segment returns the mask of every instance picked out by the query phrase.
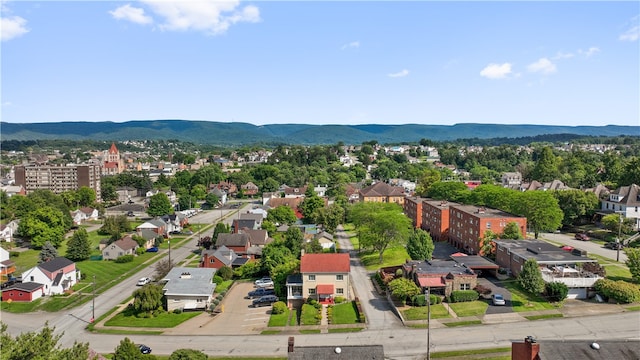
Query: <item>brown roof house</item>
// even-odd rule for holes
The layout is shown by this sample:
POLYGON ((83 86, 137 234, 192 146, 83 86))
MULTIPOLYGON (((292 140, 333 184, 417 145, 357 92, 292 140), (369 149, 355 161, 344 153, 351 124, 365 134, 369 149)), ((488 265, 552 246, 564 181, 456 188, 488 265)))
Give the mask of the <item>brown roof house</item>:
POLYGON ((404 204, 404 200, 406 196, 404 188, 399 186, 392 186, 383 182, 378 182, 359 191, 359 200, 362 202, 375 202, 396 203, 402 206, 404 204))
POLYGON ((126 255, 134 255, 136 250, 138 247, 138 243, 129 235, 123 238, 116 241, 105 247, 102 251, 102 255, 104 260, 114 260, 121 256, 126 255))

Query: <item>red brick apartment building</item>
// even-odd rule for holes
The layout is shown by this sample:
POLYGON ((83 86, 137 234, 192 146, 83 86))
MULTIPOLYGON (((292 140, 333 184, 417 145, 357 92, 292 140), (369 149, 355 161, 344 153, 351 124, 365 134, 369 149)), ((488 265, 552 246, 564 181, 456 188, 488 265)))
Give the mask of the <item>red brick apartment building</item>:
POLYGON ((518 224, 523 235, 526 234, 527 222, 526 218, 513 215, 499 210, 469 205, 458 205, 450 207, 449 216, 449 242, 458 248, 463 250, 471 254, 479 254, 480 250, 480 240, 484 235, 485 231, 490 230, 496 234, 500 235, 508 223, 513 222, 518 224))
POLYGON ((415 228, 422 228, 422 216, 423 206, 422 204, 425 199, 420 197, 406 197, 403 206, 403 210, 406 216, 410 218, 415 228))
POLYGON ((429 231, 431 236, 434 241, 449 241, 449 230, 450 206, 460 206, 459 203, 428 199, 424 199, 422 207, 422 229, 429 231))

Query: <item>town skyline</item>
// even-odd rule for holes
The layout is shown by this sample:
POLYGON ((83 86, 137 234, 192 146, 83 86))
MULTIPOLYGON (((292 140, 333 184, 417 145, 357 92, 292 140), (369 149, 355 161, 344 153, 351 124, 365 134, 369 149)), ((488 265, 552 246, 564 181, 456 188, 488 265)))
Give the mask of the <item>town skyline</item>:
POLYGON ((467 123, 564 125, 568 126, 637 125, 640 118, 640 66, 638 5, 633 2, 279 2, 264 1, 194 2, 151 1, 123 2, 52 2, 7 2, 2 4, 2 122, 19 123, 176 119, 265 124, 422 124, 447 125, 467 123))

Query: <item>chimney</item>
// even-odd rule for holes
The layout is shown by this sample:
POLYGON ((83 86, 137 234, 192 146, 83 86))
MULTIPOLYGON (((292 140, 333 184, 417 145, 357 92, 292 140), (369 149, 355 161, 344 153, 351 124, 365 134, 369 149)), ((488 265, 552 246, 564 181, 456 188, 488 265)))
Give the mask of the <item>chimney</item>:
POLYGON ((305 254, 305 250, 303 249, 301 249, 301 256, 302 258, 305 254))
POLYGON ((516 342, 512 343, 512 360, 535 360, 538 356, 540 345, 533 336, 527 336, 522 344, 516 342))
POLYGON ((288 353, 292 353, 294 350, 294 337, 292 336, 291 335, 288 339, 288 353))

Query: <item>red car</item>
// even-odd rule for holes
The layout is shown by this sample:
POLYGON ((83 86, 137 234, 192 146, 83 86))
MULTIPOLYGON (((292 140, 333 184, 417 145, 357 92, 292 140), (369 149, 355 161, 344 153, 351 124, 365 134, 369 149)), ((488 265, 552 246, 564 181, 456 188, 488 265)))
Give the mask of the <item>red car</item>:
POLYGON ((583 241, 588 241, 591 239, 586 235, 588 234, 582 233, 578 233, 575 235, 575 239, 583 241))

